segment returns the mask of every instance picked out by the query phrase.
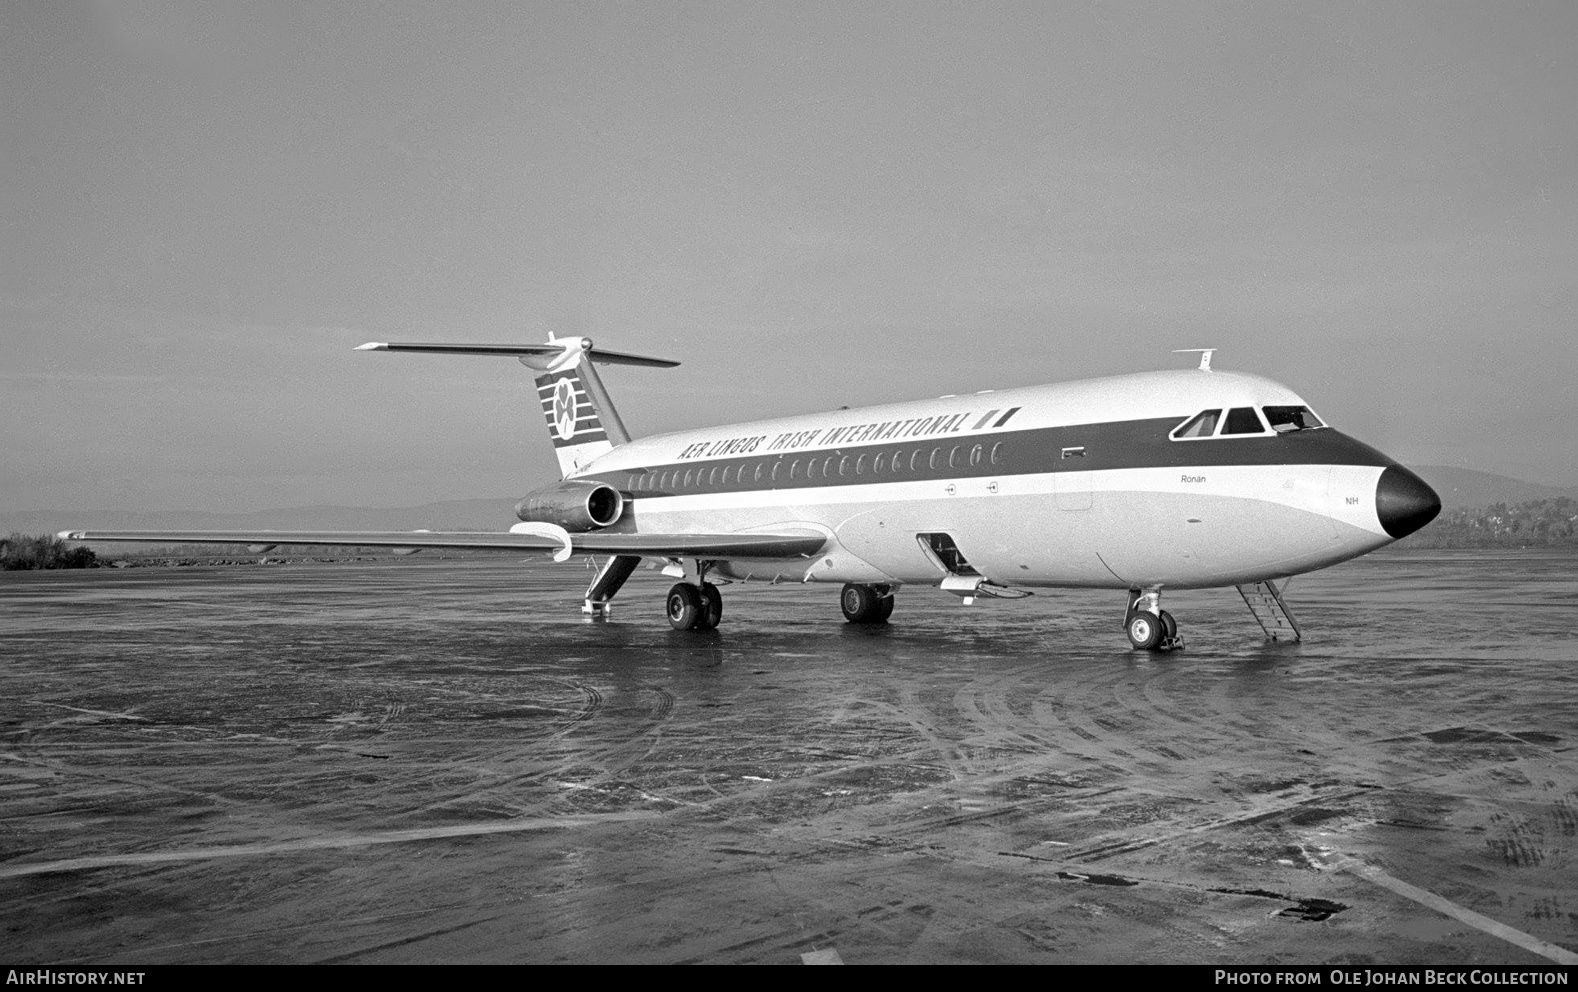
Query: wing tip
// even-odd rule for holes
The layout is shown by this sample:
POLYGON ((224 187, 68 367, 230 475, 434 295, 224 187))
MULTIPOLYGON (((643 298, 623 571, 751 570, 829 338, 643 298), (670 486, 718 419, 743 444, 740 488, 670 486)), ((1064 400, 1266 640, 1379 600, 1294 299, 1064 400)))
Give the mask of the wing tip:
POLYGON ((353 350, 361 351, 388 350, 389 347, 388 343, 380 342, 369 342, 355 347, 353 350))

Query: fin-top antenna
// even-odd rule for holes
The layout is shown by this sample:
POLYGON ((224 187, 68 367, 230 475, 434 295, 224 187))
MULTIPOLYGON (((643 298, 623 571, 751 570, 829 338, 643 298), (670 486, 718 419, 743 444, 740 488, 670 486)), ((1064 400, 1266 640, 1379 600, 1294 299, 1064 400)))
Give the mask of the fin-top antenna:
POLYGON ((1175 349, 1173 353, 1200 353, 1201 357, 1198 370, 1208 372, 1212 371, 1211 366, 1211 358, 1216 348, 1191 348, 1189 349, 1175 349))

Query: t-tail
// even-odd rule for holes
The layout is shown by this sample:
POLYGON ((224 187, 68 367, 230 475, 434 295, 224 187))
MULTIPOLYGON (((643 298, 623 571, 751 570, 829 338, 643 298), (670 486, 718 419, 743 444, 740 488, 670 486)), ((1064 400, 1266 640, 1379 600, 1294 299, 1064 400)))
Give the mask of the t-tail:
POLYGON ((603 385, 594 364, 615 364, 665 368, 678 366, 679 362, 598 349, 588 337, 551 337, 547 343, 539 345, 392 343, 372 342, 358 346, 358 350, 514 357, 539 374, 535 378, 539 400, 563 478, 571 477, 605 453, 631 439, 603 385))

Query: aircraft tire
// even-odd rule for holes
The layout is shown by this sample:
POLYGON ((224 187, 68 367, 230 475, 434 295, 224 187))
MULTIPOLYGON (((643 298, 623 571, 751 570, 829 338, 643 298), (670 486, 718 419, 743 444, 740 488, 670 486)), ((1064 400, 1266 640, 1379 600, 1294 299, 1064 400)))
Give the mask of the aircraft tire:
POLYGON ((1162 643, 1168 643, 1176 639, 1178 628, 1175 618, 1168 612, 1164 610, 1159 613, 1159 618, 1163 628, 1162 643))
POLYGON ((716 585, 704 581, 700 588, 703 609, 694 629, 715 629, 721 621, 723 612, 723 599, 716 585))
POLYGON ((704 615, 704 603, 701 592, 693 585, 682 582, 675 585, 670 589, 666 601, 666 612, 670 625, 676 630, 690 630, 698 627, 704 615))
POLYGON ((1137 611, 1129 615, 1126 624, 1126 633, 1134 648, 1142 650, 1155 650, 1161 641, 1164 629, 1163 623, 1157 615, 1144 611, 1137 611))
POLYGON ((878 598, 876 611, 870 622, 874 624, 880 624, 888 622, 895 605, 895 597, 890 594, 878 598))
POLYGON ((851 583, 844 585, 840 595, 840 605, 847 622, 858 624, 869 624, 881 622, 878 616, 882 599, 872 586, 851 583))

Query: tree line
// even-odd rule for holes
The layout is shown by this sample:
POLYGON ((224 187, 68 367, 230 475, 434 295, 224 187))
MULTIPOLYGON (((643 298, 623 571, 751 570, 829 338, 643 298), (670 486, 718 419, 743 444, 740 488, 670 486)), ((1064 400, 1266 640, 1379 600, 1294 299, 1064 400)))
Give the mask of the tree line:
POLYGON ((1502 501, 1480 508, 1462 508, 1442 513, 1435 521, 1405 542, 1410 546, 1443 548, 1464 547, 1523 547, 1578 546, 1578 500, 1563 496, 1550 499, 1538 499, 1510 505, 1502 501))
POLYGON ((55 535, 31 536, 13 532, 0 541, 0 570, 19 570, 69 568, 93 568, 101 564, 94 552, 85 546, 72 547, 55 535))

